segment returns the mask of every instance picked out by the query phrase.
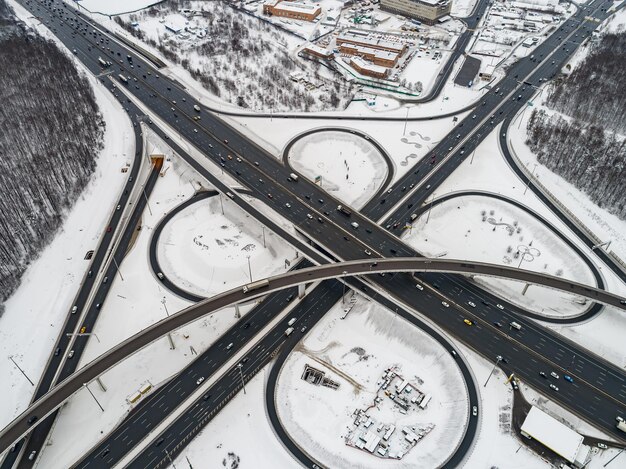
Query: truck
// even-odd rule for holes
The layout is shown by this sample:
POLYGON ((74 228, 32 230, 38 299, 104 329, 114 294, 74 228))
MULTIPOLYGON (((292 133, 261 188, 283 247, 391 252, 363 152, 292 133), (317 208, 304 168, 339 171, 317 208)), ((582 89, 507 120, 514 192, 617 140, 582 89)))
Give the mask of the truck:
POLYGON ((290 173, 289 177, 291 181, 297 182, 299 178, 297 174, 293 173, 290 173))
POLYGON ((196 104, 195 106, 194 104, 194 110, 198 112, 201 112, 201 108, 196 104))
POLYGON ((616 419, 617 422, 616 427, 623 432, 626 432, 626 423, 623 417, 617 416, 616 419))
POLYGON ((269 282, 267 279, 263 279, 255 282, 253 282, 243 286, 243 293, 247 293, 251 291, 259 289, 264 287, 269 286, 269 282))
POLYGON ((105 68, 109 66, 110 64, 110 63, 104 60, 100 57, 98 57, 98 61, 101 66, 105 68))
POLYGON ((118 75, 119 80, 126 84, 128 84, 128 78, 121 74, 118 75))
POLYGON ((338 211, 347 216, 349 216, 351 215, 351 211, 346 207, 342 205, 338 205, 337 208, 338 211))
POLYGON ((289 336, 294 330, 294 328, 292 327, 290 327, 285 330, 285 336, 289 336))

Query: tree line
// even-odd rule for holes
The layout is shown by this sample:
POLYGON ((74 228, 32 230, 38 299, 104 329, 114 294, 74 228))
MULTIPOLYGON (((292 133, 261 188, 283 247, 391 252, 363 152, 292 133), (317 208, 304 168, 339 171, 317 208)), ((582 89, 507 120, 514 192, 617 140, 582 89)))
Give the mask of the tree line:
POLYGON ((28 29, 14 17, 8 9, 5 0, 0 0, 0 15, 4 14, 0 29, 0 125, 0 241, 0 303, 8 298, 17 287, 26 268, 52 239, 61 226, 65 214, 72 206, 86 185, 95 169, 97 155, 102 146, 104 123, 89 82, 75 67, 72 60, 51 41, 45 39, 28 29))
POLYGON ((568 76, 559 78, 548 89, 546 106, 559 113, 548 113, 544 110, 534 111, 529 119, 527 143, 540 162, 584 192, 599 206, 626 220, 626 144, 624 138, 626 131, 626 90, 623 85, 626 81, 626 32, 607 33, 593 40, 588 55, 568 76))

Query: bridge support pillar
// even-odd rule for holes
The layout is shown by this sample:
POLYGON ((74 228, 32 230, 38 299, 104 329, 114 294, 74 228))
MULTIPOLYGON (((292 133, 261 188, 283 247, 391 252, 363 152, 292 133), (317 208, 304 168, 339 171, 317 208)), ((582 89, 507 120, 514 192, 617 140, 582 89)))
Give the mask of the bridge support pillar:
POLYGON ((302 284, 298 285, 298 297, 299 299, 303 298, 305 294, 305 290, 306 284, 302 284))
POLYGON ((529 283, 526 283, 523 289, 522 294, 523 295, 525 295, 530 285, 529 283))
POLYGON ((235 306, 235 318, 239 319, 240 318, 241 318, 240 308, 238 303, 236 303, 235 306))

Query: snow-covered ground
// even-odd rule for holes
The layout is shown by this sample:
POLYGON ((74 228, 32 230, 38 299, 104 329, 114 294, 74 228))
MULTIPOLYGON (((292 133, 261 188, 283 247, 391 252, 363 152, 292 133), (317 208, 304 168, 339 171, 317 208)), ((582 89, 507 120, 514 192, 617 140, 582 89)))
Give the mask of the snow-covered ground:
POLYGON ((159 240, 158 255, 160 265, 165 276, 182 288, 197 295, 207 297, 259 278, 264 278, 285 271, 284 260, 293 261, 294 251, 273 232, 267 228, 263 227, 227 197, 217 195, 193 204, 177 214, 165 227, 159 240), (223 203, 224 215, 220 212, 223 203))
MULTIPOLYGON (((413 229, 405 231, 404 241, 419 251, 429 256, 471 260, 511 266, 562 277, 582 283, 593 285, 594 279, 590 270, 573 250, 532 215, 504 201, 480 196, 464 196, 447 201, 435 206, 430 212, 425 213, 413 223, 413 229)), ((564 316, 581 313, 589 306, 575 303, 576 296, 531 285, 524 296, 520 295, 526 284, 486 277, 479 280, 494 290, 532 310, 548 316, 564 316)))
POLYGON ((289 358, 281 371, 276 397, 279 416, 290 436, 314 458, 329 467, 349 467, 372 468, 382 467, 383 461, 368 453, 346 445, 347 427, 352 427, 354 409, 365 409, 372 405, 379 389, 381 377, 386 368, 396 366, 405 379, 418 383, 419 390, 433 396, 425 410, 411 408, 406 415, 400 413, 382 391, 378 395, 383 397, 382 402, 368 410, 368 415, 377 422, 395 425, 399 431, 405 425, 434 424, 434 429, 421 440, 399 461, 384 460, 384 466, 403 468, 436 467, 448 458, 462 437, 468 413, 467 393, 463 379, 450 353, 426 334, 408 324, 400 317, 357 295, 356 301, 345 320, 343 306, 340 302, 330 310, 322 321, 311 330, 289 358), (324 372, 327 377, 341 384, 337 390, 311 384, 301 379, 305 363, 324 372))
POLYGON ((311 134, 300 139, 291 147, 289 160, 292 167, 313 182, 318 175, 322 177, 321 184, 322 188, 347 204, 354 207, 361 207, 377 192, 389 173, 386 161, 371 142, 355 134, 335 131, 328 131, 311 134))
MULTIPOLYGON (((378 142, 389 154, 395 167, 394 181, 409 171, 412 166, 438 143, 455 125, 452 116, 444 119, 412 122, 393 121, 385 122, 367 121, 341 122, 340 127, 357 129, 378 142)), ((271 119, 254 119, 241 117, 235 120, 240 123, 240 130, 254 136, 262 136, 259 142, 277 156, 288 142, 296 136, 308 130, 325 127, 338 127, 337 122, 330 119, 317 121, 292 119, 289 126, 276 126, 271 119)), ((372 179, 380 176, 376 173, 357 177, 365 184, 372 184, 372 179)), ((319 168, 314 164, 309 170, 317 176, 319 168)), ((406 116, 406 111, 397 115, 406 116)), ((351 188, 339 189, 348 192, 351 188)), ((413 115, 410 111, 415 108, 409 108, 409 115, 413 115)))
MULTIPOLYGON (((90 263, 84 260, 85 252, 96 248, 126 178, 121 169, 132 161, 134 153, 134 138, 132 126, 118 102, 87 72, 86 75, 92 85, 97 102, 106 123, 104 147, 97 158, 97 165, 94 175, 76 204, 69 212, 61 230, 24 274, 21 285, 5 304, 6 310, 0 319, 0 352, 5 357, 11 356, 34 382, 38 381, 81 282, 90 263)), ((34 389, 9 360, 0 360, 0 393, 2 400, 0 411, 0 428, 5 425, 22 411, 29 403, 34 389)), ((9 2, 19 18, 34 27, 35 23, 30 15, 14 2, 9 2)), ((44 27, 36 27, 44 37, 53 38, 44 27)))
MULTIPOLYGON (((610 250, 614 251, 621 259, 626 259, 626 221, 621 219, 598 206, 584 193, 567 181, 554 173, 538 162, 536 157, 525 142, 527 138, 527 122, 531 115, 530 111, 520 113, 510 127, 509 135, 511 148, 518 158, 530 171, 534 171, 535 177, 563 204, 572 212, 599 238, 604 242, 611 241, 610 250)), ((539 109, 543 108, 549 112, 553 112, 544 106, 540 99, 536 99, 536 105, 539 109)))
MULTIPOLYGON (((51 436, 52 445, 47 446, 41 457, 42 467, 59 468, 67 467, 105 434, 111 430, 132 407, 126 399, 148 382, 156 387, 193 360, 236 321, 234 308, 226 308, 186 326, 171 334, 177 349, 171 351, 168 340, 165 336, 104 374, 101 379, 108 390, 104 393, 96 383, 91 383, 90 388, 106 411, 101 412, 87 392, 80 392, 70 399, 61 411, 51 436), (82 435, 80 439, 75 438, 77 433, 82 435)), ((120 268, 123 280, 117 275, 106 300, 102 307, 99 319, 92 332, 98 339, 90 341, 81 359, 81 364, 87 363, 129 336, 189 305, 163 288, 158 280, 149 270, 147 251, 153 228, 161 217, 193 194, 192 184, 197 176, 184 162, 155 137, 151 137, 150 148, 156 153, 164 152, 167 157, 164 167, 165 176, 158 178, 155 188, 149 200, 151 211, 144 212, 141 231, 120 268)), ((190 270, 182 261, 191 259, 193 250, 200 248, 194 242, 194 236, 213 224, 219 231, 220 239, 237 239, 241 234, 242 215, 240 209, 229 206, 225 217, 221 214, 219 201, 216 197, 188 207, 189 213, 181 212, 181 220, 192 220, 196 217, 202 217, 202 221, 188 233, 180 223, 174 223, 170 230, 182 230, 183 235, 171 235, 179 247, 180 262, 170 265, 166 275, 188 279, 190 270)), ((261 228, 255 221, 246 220, 245 238, 247 245, 255 245, 264 256, 259 261, 267 272, 285 269, 281 254, 286 244, 266 230, 267 249, 262 248, 261 228)), ((215 263, 214 277, 228 280, 226 285, 214 283, 207 292, 214 293, 248 281, 246 252, 230 243, 228 247, 231 265, 245 266, 245 271, 229 272, 228 265, 215 254, 211 258, 215 263)), ((203 261, 200 268, 212 268, 209 262, 203 261)), ((253 304, 240 309, 244 315, 253 304)))

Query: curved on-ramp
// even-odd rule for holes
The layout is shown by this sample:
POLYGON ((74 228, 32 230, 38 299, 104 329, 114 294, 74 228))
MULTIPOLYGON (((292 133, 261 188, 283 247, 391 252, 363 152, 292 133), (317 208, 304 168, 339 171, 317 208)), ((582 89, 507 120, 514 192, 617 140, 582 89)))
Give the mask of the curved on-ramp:
MULTIPOLYGON (((605 284, 601 274, 594 263, 591 260, 570 238, 566 236, 547 219, 527 206, 514 199, 499 194, 486 191, 468 190, 463 190, 444 195, 427 203, 419 208, 414 212, 419 216, 434 207, 446 201, 467 196, 477 196, 491 198, 506 202, 524 211, 535 218, 540 222, 575 252, 590 269, 595 279, 597 288, 605 289, 605 284)), ((563 318, 550 317, 529 311, 525 312, 525 316, 538 320, 550 323, 563 324, 574 324, 590 319, 600 312, 602 305, 594 302, 589 309, 580 314, 563 318)))
POLYGON ((45 417, 58 407, 75 392, 113 366, 166 334, 210 313, 231 305, 289 287, 324 279, 383 272, 442 272, 486 275, 518 280, 576 294, 599 302, 626 310, 626 299, 611 293, 575 282, 539 273, 491 264, 448 259, 397 258, 395 259, 369 259, 324 265, 287 273, 269 278, 267 285, 246 293, 240 288, 232 289, 176 313, 150 326, 114 347, 70 376, 37 401, 0 432, 0 452, 4 451, 15 441, 27 433, 45 417), (39 419, 29 426, 28 421, 33 415, 39 419))

